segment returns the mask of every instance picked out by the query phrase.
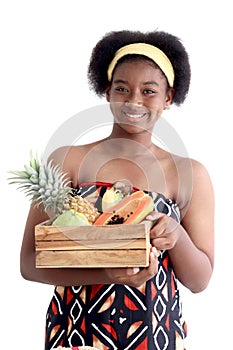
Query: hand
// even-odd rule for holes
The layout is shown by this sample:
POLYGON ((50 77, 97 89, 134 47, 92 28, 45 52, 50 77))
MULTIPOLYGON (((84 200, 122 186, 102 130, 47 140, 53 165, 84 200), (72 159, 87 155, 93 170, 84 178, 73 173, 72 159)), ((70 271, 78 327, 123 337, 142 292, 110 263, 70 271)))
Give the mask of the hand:
POLYGON ((125 284, 134 287, 140 287, 142 284, 156 275, 158 271, 158 264, 157 251, 155 247, 151 247, 151 250, 149 258, 149 266, 145 268, 141 269, 137 267, 131 268, 109 268, 105 269, 106 274, 110 280, 114 283, 119 284, 125 284))
POLYGON ((167 250, 172 249, 175 245, 179 237, 178 230, 175 229, 180 225, 177 221, 176 221, 170 217, 168 215, 156 212, 153 212, 147 216, 146 219, 151 221, 155 223, 150 232, 151 244, 159 250, 167 250))

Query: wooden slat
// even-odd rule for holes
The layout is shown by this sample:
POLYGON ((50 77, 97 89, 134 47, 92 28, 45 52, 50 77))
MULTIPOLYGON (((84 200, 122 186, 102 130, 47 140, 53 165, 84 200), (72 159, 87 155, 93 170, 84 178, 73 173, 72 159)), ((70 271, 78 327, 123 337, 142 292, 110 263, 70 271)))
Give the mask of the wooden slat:
POLYGON ((101 249, 111 249, 111 250, 115 249, 119 250, 120 249, 146 249, 146 240, 144 239, 126 240, 122 240, 100 240, 95 242, 86 240, 80 242, 72 240, 58 241, 36 241, 36 251, 45 250, 80 250, 101 249))
POLYGON ((102 267, 133 267, 148 266, 148 257, 145 250, 135 252, 134 250, 121 250, 117 251, 107 250, 90 250, 87 255, 87 251, 42 251, 36 253, 37 265, 38 268, 44 268, 77 267, 89 268, 101 266, 102 267))
POLYGON ((120 239, 135 238, 146 238, 146 226, 142 224, 138 224, 136 225, 126 225, 92 226, 58 227, 41 225, 37 225, 35 229, 35 236, 36 240, 68 240, 72 239, 75 240, 88 240, 111 239, 115 239, 122 238, 120 239))

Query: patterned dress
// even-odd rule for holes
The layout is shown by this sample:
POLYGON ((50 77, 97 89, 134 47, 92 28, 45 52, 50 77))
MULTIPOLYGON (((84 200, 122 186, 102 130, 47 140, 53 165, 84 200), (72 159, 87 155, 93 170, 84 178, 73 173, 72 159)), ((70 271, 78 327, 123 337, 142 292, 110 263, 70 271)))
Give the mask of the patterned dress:
MULTIPOLYGON (((167 251, 162 251, 159 257, 159 264, 158 273, 151 279, 138 288, 115 284, 105 285, 101 284, 73 286, 68 287, 56 286, 47 312, 45 350, 49 350, 59 346, 67 347, 88 345, 103 350, 184 350, 183 340, 186 336, 186 324, 182 319, 180 298, 176 280, 167 251)), ((101 211, 101 202, 104 192, 113 185, 110 183, 84 183, 78 188, 76 193, 95 202, 96 207, 101 211)), ((179 222, 180 218, 179 209, 176 203, 160 194, 152 192, 147 192, 154 199, 154 210, 168 215, 179 222)))

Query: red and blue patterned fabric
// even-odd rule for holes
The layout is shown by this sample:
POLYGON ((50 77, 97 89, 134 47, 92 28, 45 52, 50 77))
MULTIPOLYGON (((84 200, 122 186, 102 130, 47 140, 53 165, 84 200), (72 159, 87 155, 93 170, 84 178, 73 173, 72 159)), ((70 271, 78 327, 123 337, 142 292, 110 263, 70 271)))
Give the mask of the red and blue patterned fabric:
MULTIPOLYGON (((89 345, 101 350, 184 350, 183 340, 187 334, 186 325, 182 318, 181 303, 177 283, 167 251, 162 251, 159 257, 159 264, 158 273, 151 279, 138 288, 115 284, 105 285, 101 284, 93 285, 67 286, 68 287, 56 286, 48 309, 46 321, 46 329, 45 350, 50 350, 57 346, 70 347, 89 345)), ((112 186, 110 183, 83 183, 75 192, 90 200, 94 198, 97 207, 101 212, 101 199, 106 189, 112 186)), ((154 199, 154 210, 168 215, 179 222, 180 218, 179 209, 176 203, 160 194, 152 192, 147 192, 154 199)))

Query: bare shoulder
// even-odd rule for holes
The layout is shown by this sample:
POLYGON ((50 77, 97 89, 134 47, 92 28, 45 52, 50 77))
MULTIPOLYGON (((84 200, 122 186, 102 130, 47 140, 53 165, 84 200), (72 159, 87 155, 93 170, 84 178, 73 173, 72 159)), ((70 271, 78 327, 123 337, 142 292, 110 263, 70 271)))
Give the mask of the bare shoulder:
POLYGON ((211 179, 208 171, 206 167, 199 161, 191 158, 174 155, 173 159, 175 166, 175 171, 173 172, 177 174, 177 185, 176 187, 178 191, 175 196, 177 202, 181 208, 186 208, 195 202, 203 200, 203 197, 213 199, 213 188, 211 179))
POLYGON ((211 178, 207 169, 203 164, 196 160, 192 160, 193 176, 193 186, 192 195, 191 199, 195 202, 204 201, 210 205, 214 202, 214 191, 211 178))
POLYGON ((72 186, 72 187, 76 187, 78 183, 78 179, 77 178, 80 165, 82 161, 86 155, 98 142, 94 142, 96 143, 84 144, 86 145, 64 146, 59 148, 54 151, 53 152, 49 157, 49 161, 52 161, 53 164, 56 165, 58 164, 61 168, 62 171, 68 175, 66 176, 70 179, 72 186))
POLYGON ((184 173, 186 177, 187 176, 187 172, 190 172, 192 175, 192 179, 198 182, 199 181, 210 181, 210 177, 207 168, 200 161, 191 158, 174 155, 172 155, 173 160, 178 171, 184 173))
POLYGON ((214 191, 211 179, 208 171, 205 165, 203 165, 200 161, 193 159, 179 158, 181 168, 183 169, 183 180, 185 185, 184 188, 184 194, 183 198, 185 198, 183 202, 183 207, 185 213, 190 212, 197 211, 197 213, 200 209, 203 213, 206 210, 213 211, 214 205, 214 191))
POLYGON ((194 186, 207 186, 207 188, 211 187, 212 189, 212 184, 210 176, 208 171, 206 167, 200 162, 196 160, 192 159, 191 158, 191 162, 193 171, 193 182, 194 186))
POLYGON ((65 169, 70 168, 74 160, 80 158, 84 152, 84 147, 82 146, 64 146, 57 149, 49 156, 49 160, 50 160, 55 164, 59 164, 63 170, 65 167, 65 169))

